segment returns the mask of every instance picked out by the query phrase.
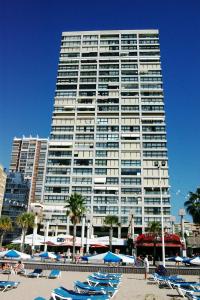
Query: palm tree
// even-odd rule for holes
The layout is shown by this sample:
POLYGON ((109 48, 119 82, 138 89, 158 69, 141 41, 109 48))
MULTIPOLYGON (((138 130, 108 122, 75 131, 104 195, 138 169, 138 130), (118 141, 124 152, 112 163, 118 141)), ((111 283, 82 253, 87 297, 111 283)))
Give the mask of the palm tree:
POLYGON ((156 256, 156 246, 157 240, 161 233, 161 226, 160 222, 156 221, 152 221, 151 223, 150 221, 148 228, 147 227, 147 232, 148 232, 153 235, 153 242, 154 246, 153 251, 153 263, 155 266, 156 256))
POLYGON ((192 217, 193 218, 193 222, 197 224, 200 224, 200 188, 197 188, 195 193, 191 192, 189 193, 189 197, 187 201, 185 201, 184 205, 186 209, 187 213, 189 213, 192 217))
POLYGON ((85 200, 85 199, 81 194, 75 193, 74 193, 66 199, 67 205, 64 207, 68 209, 67 210, 66 215, 69 216, 71 221, 73 225, 73 246, 72 257, 72 261, 74 261, 75 257, 75 250, 76 232, 77 224, 80 223, 81 219, 81 217, 83 217, 86 211, 85 200))
POLYGON ((18 226, 22 229, 22 242, 20 248, 20 249, 23 253, 24 250, 25 238, 28 228, 33 228, 34 226, 34 219, 35 217, 33 213, 27 212, 25 212, 23 213, 17 217, 16 222, 18 226))
POLYGON ((11 217, 6 216, 2 216, 0 219, 0 246, 1 248, 2 244, 5 233, 12 230, 12 222, 10 218, 11 217))
POLYGON ((104 220, 104 224, 110 227, 109 230, 109 247, 111 252, 112 250, 112 245, 113 231, 113 227, 114 225, 118 225, 119 224, 118 217, 114 215, 107 215, 104 220))

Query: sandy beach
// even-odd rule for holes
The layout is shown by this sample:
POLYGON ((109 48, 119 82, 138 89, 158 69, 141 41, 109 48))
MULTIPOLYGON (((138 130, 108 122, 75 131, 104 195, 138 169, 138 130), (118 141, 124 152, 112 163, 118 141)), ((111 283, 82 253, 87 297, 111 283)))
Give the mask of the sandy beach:
MULTIPOLYGON (((65 288, 73 289, 73 281, 78 280, 85 281, 89 273, 83 272, 62 272, 61 278, 57 279, 36 278, 34 279, 21 276, 17 275, 11 275, 9 279, 15 281, 20 281, 20 285, 15 289, 5 292, 0 292, 0 300, 33 300, 36 296, 41 296, 49 300, 51 294, 51 290, 57 287, 62 286, 67 287, 65 288)), ((144 275, 138 274, 123 274, 122 282, 119 288, 119 291, 115 297, 116 300, 120 300, 124 299, 129 300, 133 299, 144 300, 173 299, 170 297, 176 296, 177 299, 177 293, 175 290, 163 289, 159 289, 157 285, 148 280, 144 281, 144 275)), ((183 276, 190 280, 198 280, 198 276, 183 276)), ((0 280, 7 280, 9 276, 0 274, 0 280)), ((46 270, 46 275, 50 274, 46 270)))

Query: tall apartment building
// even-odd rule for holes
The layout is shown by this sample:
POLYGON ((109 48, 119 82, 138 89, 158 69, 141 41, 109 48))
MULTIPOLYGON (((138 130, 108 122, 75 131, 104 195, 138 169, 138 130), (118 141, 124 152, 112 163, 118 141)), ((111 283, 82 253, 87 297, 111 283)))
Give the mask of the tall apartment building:
POLYGON ((89 213, 94 230, 94 234, 100 234, 106 215, 118 215, 122 236, 126 236, 130 223, 130 219, 134 221, 135 233, 144 232, 150 221, 161 221, 161 196, 163 201, 164 223, 170 223, 170 204, 166 129, 159 38, 158 30, 118 30, 114 31, 97 31, 63 32, 58 69, 55 99, 49 147, 44 197, 45 212, 51 213, 52 225, 59 224, 60 232, 65 229, 66 219, 64 206, 66 195, 76 192, 81 193, 86 199, 89 213))
POLYGON ((10 168, 9 167, 10 172, 20 172, 23 174, 24 178, 29 180, 30 184, 29 203, 36 202, 41 202, 43 188, 45 169, 47 156, 48 144, 48 139, 41 138, 37 137, 24 137, 20 138, 14 138, 12 148, 10 168))
POLYGON ((0 164, 0 215, 1 217, 1 213, 3 202, 4 194, 6 182, 7 175, 6 174, 3 167, 0 164))

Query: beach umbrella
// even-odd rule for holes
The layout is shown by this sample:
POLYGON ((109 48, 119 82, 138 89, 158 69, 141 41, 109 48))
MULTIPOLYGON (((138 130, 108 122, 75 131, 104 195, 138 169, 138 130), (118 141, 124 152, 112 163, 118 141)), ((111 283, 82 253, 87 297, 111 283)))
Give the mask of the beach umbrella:
POLYGON ((82 258, 83 260, 92 261, 96 261, 113 262, 119 262, 132 263, 132 265, 135 261, 136 260, 132 257, 127 256, 125 255, 112 253, 112 252, 109 251, 104 253, 91 256, 85 256, 82 258))
POLYGON ((184 258, 183 259, 182 263, 189 264, 191 259, 191 258, 186 257, 184 258))
POLYGON ((56 259, 57 257, 57 255, 53 253, 49 252, 44 252, 40 254, 39 253, 39 257, 46 259, 56 259))
POLYGON ((0 258, 5 258, 20 259, 30 259, 31 257, 30 255, 20 252, 16 250, 12 250, 14 249, 0 252, 0 258))
POLYGON ((176 256, 172 257, 166 258, 167 261, 179 262, 183 262, 184 258, 179 256, 176 256))
POLYGON ((189 263, 195 265, 200 265, 200 256, 196 256, 198 257, 195 257, 189 260, 189 263))

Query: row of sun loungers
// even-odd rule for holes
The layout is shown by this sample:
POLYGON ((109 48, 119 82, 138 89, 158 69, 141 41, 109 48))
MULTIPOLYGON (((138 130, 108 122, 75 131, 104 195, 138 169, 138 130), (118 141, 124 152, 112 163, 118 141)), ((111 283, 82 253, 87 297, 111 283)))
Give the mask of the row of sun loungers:
POLYGON ((188 298, 190 300, 200 300, 200 283, 197 282, 187 281, 183 278, 178 276, 161 276, 155 273, 153 275, 152 273, 152 278, 159 286, 163 286, 172 289, 176 289, 179 295, 179 296, 188 298))
MULTIPOLYGON (((51 298, 54 300, 69 300, 67 299, 74 300, 108 300, 112 298, 117 292, 121 282, 121 274, 113 274, 103 273, 97 272, 99 273, 94 273, 89 276, 88 277, 86 282, 74 281, 74 291, 69 290, 62 286, 55 289, 51 292, 51 298)), ((33 300, 46 300, 43 298, 39 297, 33 300)))
MULTIPOLYGON (((0 281, 0 291, 4 292, 17 287, 20 283, 21 282, 13 281, 6 280, 8 281, 0 281)), ((59 278, 61 275, 61 271, 56 269, 52 269, 54 270, 51 270, 48 276, 44 276, 50 279, 52 279, 59 278)), ((27 274, 26 276, 29 277, 33 278, 33 277, 37 278, 41 277, 43 273, 42 269, 35 269, 34 271, 27 274)), ((37 298, 37 300, 44 300, 44 298, 37 298)))

